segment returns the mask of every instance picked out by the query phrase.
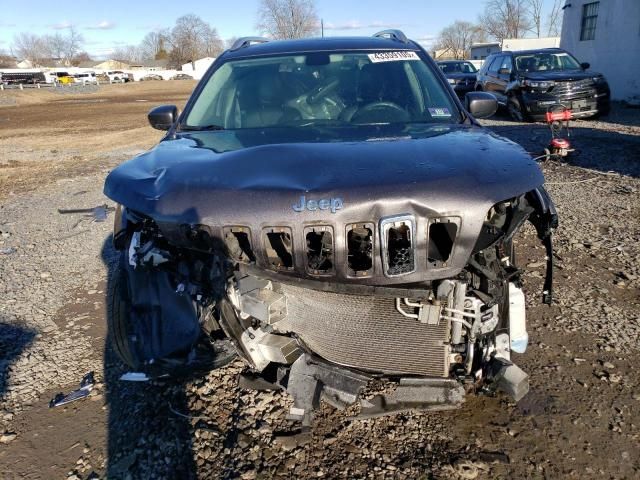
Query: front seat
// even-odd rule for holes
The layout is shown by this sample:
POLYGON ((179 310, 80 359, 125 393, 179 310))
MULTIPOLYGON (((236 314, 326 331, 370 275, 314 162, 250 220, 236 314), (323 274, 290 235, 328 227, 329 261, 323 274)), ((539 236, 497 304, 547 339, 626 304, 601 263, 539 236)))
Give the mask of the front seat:
POLYGON ((278 73, 270 71, 261 76, 258 80, 257 84, 247 85, 246 88, 254 92, 247 92, 250 100, 245 102, 246 113, 242 122, 244 128, 255 128, 276 126, 285 124, 300 117, 299 113, 289 107, 285 107, 286 99, 286 92, 278 73))

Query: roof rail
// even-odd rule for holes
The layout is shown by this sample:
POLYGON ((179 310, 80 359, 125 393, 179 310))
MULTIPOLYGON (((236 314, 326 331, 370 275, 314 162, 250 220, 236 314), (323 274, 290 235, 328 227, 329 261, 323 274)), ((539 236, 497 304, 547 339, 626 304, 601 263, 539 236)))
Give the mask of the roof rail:
POLYGON ((395 29, 387 29, 389 30, 384 30, 377 33, 372 36, 382 38, 389 38, 393 40, 399 41, 403 43, 409 43, 409 41, 405 34, 401 30, 395 29))
POLYGON ((262 37, 241 37, 234 42, 230 50, 233 51, 250 46, 251 44, 260 43, 266 43, 270 41, 268 38, 262 37))

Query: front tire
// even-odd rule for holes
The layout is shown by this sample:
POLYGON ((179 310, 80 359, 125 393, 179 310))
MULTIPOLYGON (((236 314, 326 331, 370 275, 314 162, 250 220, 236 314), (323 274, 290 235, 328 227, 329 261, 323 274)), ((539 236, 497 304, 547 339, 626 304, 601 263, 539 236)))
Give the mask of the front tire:
POLYGON ((526 114, 519 99, 515 96, 509 96, 507 103, 507 108, 509 115, 511 119, 517 122, 524 122, 529 121, 526 114))
POLYGON ((124 260, 124 253, 119 261, 110 284, 108 295, 108 301, 109 309, 107 317, 108 331, 112 346, 117 355, 126 365, 135 370, 139 367, 140 361, 138 357, 130 347, 129 314, 131 307, 129 284, 125 269, 122 264, 124 260))

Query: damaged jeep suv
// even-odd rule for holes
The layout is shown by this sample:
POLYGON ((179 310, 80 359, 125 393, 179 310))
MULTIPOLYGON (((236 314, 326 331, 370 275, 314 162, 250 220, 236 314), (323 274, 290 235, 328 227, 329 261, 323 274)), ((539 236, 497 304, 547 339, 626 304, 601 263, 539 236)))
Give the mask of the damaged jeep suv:
POLYGON ((542 301, 551 302, 552 234, 558 219, 538 166, 522 148, 481 128, 474 118, 493 115, 497 107, 495 96, 482 92, 469 93, 464 107, 425 50, 398 31, 384 31, 370 38, 330 38, 288 41, 242 38, 214 62, 179 116, 175 106, 160 106, 148 113, 151 125, 168 132, 158 146, 111 171, 106 181, 105 194, 119 204, 113 243, 122 254, 113 289, 110 328, 114 349, 140 379, 224 366, 238 355, 246 362, 243 386, 284 388, 295 400, 289 416, 307 423, 321 399, 340 408, 359 402, 362 417, 409 409, 445 409, 461 404, 466 393, 501 389, 519 400, 528 390, 528 376, 512 362, 512 352, 524 352, 527 345, 524 293, 513 253, 513 236, 529 219, 546 248, 547 270, 542 301), (369 386, 388 386, 376 397, 369 386))

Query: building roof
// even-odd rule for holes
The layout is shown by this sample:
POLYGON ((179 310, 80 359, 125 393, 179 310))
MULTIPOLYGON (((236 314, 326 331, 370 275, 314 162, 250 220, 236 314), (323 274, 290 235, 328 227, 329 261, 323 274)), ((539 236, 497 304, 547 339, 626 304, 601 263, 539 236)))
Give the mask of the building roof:
POLYGON ((498 42, 489 42, 487 43, 472 43, 470 48, 483 47, 500 46, 500 43, 498 42))
POLYGON ((388 51, 409 50, 421 50, 413 40, 406 43, 388 38, 372 37, 326 37, 324 38, 317 38, 294 40, 284 40, 270 41, 266 43, 255 44, 235 50, 228 50, 220 56, 226 59, 278 54, 304 53, 317 51, 372 50, 388 51))

